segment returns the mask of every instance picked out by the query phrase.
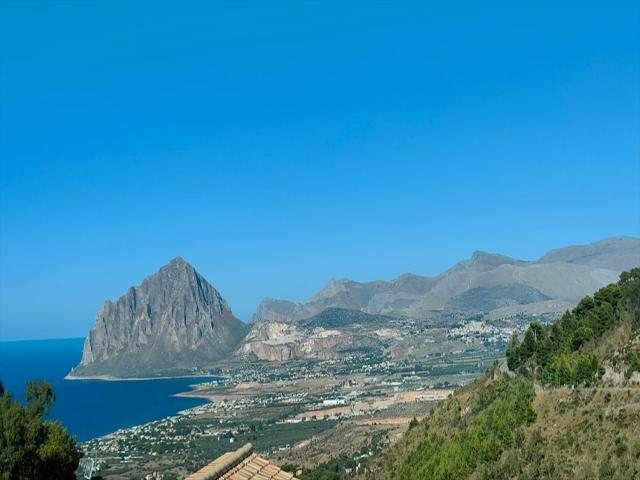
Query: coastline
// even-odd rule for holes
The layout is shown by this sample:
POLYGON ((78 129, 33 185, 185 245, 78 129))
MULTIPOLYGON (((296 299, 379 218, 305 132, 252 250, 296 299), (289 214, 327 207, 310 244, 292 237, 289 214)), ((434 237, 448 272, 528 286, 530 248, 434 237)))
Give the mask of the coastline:
POLYGON ((1 342, 0 347, 2 370, 1 379, 5 388, 18 398, 22 397, 27 381, 36 378, 49 382, 56 393, 57 399, 51 412, 50 419, 61 421, 74 436, 81 442, 107 435, 119 429, 130 428, 176 415, 183 410, 208 403, 206 399, 173 397, 174 393, 190 391, 193 385, 215 381, 220 378, 217 371, 206 370, 161 372, 155 375, 131 370, 130 378, 120 378, 116 373, 86 380, 82 375, 87 373, 71 369, 78 361, 78 350, 82 348, 82 338, 72 339, 58 339, 21 342, 1 342), (170 375, 182 374, 183 379, 170 375))
POLYGON ((75 376, 70 373, 64 377, 64 380, 75 381, 81 381, 85 380, 90 381, 110 381, 114 382, 125 381, 141 381, 164 380, 187 378, 224 378, 219 375, 208 374, 190 375, 161 376, 155 377, 119 377, 108 375, 79 376, 75 376))
MULTIPOLYGON (((105 438, 131 431, 131 430, 160 422, 165 422, 174 417, 185 417, 190 415, 191 411, 209 403, 215 403, 213 398, 203 395, 190 395, 190 393, 199 391, 198 384, 190 385, 191 390, 176 393, 169 395, 170 397, 193 398, 203 400, 202 404, 184 409, 179 410, 173 414, 163 416, 156 419, 134 424, 129 426, 121 427, 104 434, 95 436, 82 441, 81 443, 86 444, 92 442, 98 442, 105 438)), ((192 376, 182 376, 180 377, 162 377, 134 379, 123 379, 126 380, 149 380, 160 379, 187 378, 192 376)), ((114 378, 106 381, 119 381, 120 379, 114 378)), ((82 380, 82 378, 75 377, 73 380, 82 380)), ((224 379, 219 376, 214 378, 224 379)), ((207 375, 207 378, 212 377, 207 375)))
POLYGON ((210 402, 215 403, 215 395, 207 395, 202 393, 198 393, 199 390, 202 390, 202 388, 197 388, 197 385, 193 385, 191 390, 183 392, 179 392, 172 395, 175 397, 188 398, 194 398, 206 400, 210 402))

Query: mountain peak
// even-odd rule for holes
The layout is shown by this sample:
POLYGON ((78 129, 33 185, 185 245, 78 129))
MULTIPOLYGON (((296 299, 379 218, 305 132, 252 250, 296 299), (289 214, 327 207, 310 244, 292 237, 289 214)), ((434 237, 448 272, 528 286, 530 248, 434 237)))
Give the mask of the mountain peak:
POLYGON ((183 372, 209 365, 231 353, 246 333, 244 326, 232 313, 227 303, 216 289, 189 264, 182 257, 176 257, 158 271, 144 279, 140 285, 128 289, 126 293, 114 302, 108 301, 96 317, 94 325, 86 339, 81 363, 73 372, 73 376, 114 375, 118 377, 129 377, 144 374, 153 376, 169 372, 183 372))
POLYGON ((355 283, 351 280, 346 278, 337 279, 332 277, 327 282, 323 288, 312 297, 309 301, 311 302, 320 300, 324 298, 329 297, 336 295, 340 292, 344 291, 348 285, 355 283))
POLYGON ((510 257, 504 255, 491 253, 478 250, 473 252, 470 261, 470 263, 478 265, 497 266, 505 264, 515 264, 520 262, 510 257))
POLYGON ((200 279, 200 281, 207 283, 200 273, 194 267, 181 257, 177 256, 151 275, 143 279, 142 285, 146 285, 153 284, 157 282, 161 282, 167 285, 171 285, 173 289, 196 282, 200 279))
POLYGON ((198 271, 188 262, 182 256, 177 256, 168 263, 160 268, 157 272, 146 279, 145 280, 157 277, 167 277, 173 279, 174 282, 176 278, 188 279, 192 279, 196 277, 202 277, 198 271))
POLYGON ((610 237, 591 243, 583 245, 575 245, 551 250, 544 255, 539 261, 540 264, 559 262, 563 262, 587 265, 602 268, 613 267, 618 270, 624 270, 630 265, 636 265, 640 264, 640 238, 632 237, 610 237))
POLYGON ((183 267, 193 268, 184 258, 180 256, 177 256, 171 260, 167 265, 168 266, 176 268, 185 268, 183 267))

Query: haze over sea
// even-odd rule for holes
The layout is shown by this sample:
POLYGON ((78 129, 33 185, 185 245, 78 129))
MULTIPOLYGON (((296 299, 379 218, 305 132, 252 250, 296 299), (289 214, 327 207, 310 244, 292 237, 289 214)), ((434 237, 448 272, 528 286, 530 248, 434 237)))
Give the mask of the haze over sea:
POLYGON ((28 380, 39 379, 49 381, 56 394, 56 401, 49 415, 51 419, 59 420, 81 441, 107 434, 120 428, 125 428, 173 415, 182 410, 202 404, 206 400, 177 397, 173 394, 190 390, 190 385, 206 379, 198 378, 185 378, 131 381, 106 381, 64 380, 65 375, 78 363, 82 353, 83 338, 0 342, 0 380, 13 397, 23 401, 24 386, 28 380))

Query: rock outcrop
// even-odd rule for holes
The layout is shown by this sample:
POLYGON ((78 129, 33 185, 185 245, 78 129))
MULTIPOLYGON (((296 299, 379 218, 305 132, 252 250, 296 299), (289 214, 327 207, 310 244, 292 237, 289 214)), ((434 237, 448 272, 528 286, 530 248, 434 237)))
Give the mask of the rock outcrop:
POLYGON ((313 316, 308 323, 285 323, 273 321, 254 323, 251 331, 248 335, 237 353, 238 358, 245 358, 279 362, 302 359, 311 360, 333 360, 350 356, 359 351, 381 351, 384 346, 382 341, 374 334, 370 325, 361 328, 357 325, 344 325, 333 328, 326 326, 320 326, 323 320, 313 316))
POLYGON ((147 377, 192 373, 228 356, 237 348, 249 329, 234 316, 229 306, 217 290, 206 281, 194 268, 178 256, 154 274, 144 279, 141 285, 131 288, 115 302, 107 300, 95 320, 95 324, 86 338, 81 363, 71 372, 70 377, 147 377))

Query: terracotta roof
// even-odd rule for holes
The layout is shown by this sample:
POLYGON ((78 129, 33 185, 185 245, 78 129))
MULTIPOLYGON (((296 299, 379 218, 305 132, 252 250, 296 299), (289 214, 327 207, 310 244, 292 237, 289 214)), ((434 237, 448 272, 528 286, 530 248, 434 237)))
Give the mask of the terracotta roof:
POLYGON ((253 446, 249 443, 234 452, 228 452, 218 458, 197 472, 188 476, 185 480, 298 480, 290 473, 282 471, 279 467, 253 452, 253 446))

